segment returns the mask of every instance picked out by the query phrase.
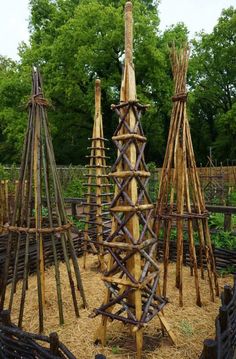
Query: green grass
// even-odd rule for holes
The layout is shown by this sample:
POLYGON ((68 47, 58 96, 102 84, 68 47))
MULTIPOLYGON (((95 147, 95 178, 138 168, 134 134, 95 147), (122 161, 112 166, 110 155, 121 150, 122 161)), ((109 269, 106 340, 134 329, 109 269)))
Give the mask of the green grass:
POLYGON ((182 333, 188 336, 194 335, 193 334, 193 328, 190 322, 184 319, 180 322, 179 327, 182 333))

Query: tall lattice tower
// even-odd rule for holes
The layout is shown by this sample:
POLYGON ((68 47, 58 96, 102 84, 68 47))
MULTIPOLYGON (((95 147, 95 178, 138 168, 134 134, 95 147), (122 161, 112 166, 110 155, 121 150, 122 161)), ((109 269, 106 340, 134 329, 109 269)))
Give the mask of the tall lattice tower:
POLYGON ((196 167, 186 107, 187 94, 186 89, 186 82, 189 54, 188 46, 178 51, 173 47, 171 54, 171 58, 175 89, 175 94, 172 99, 173 103, 169 134, 163 166, 160 180, 160 184, 155 213, 156 217, 154 228, 159 239, 162 235, 163 230, 164 242, 164 266, 163 295, 167 295, 167 288, 170 238, 173 227, 177 229, 177 237, 176 286, 179 290, 179 300, 180 306, 183 306, 183 277, 182 273, 183 263, 183 250, 184 236, 186 232, 188 242, 192 273, 194 277, 196 292, 196 304, 202 306, 198 266, 200 266, 201 277, 204 278, 204 267, 206 267, 210 290, 210 295, 213 302, 215 294, 219 294, 215 265, 208 225, 208 215, 201 190, 199 178, 196 167), (197 233, 200 249, 197 255, 195 245, 194 220, 197 226, 197 233))
POLYGON ((102 245, 103 241, 105 241, 109 234, 111 229, 111 223, 110 214, 108 207, 110 204, 112 192, 111 191, 111 185, 108 180, 107 171, 109 167, 105 162, 109 158, 106 154, 106 150, 110 150, 105 145, 106 140, 103 133, 103 125, 101 109, 101 89, 100 80, 97 79, 95 85, 95 111, 93 131, 91 141, 91 147, 87 148, 91 150, 89 157, 90 161, 88 166, 88 175, 87 173, 88 180, 86 186, 87 186, 86 211, 84 235, 85 244, 84 259, 84 265, 86 265, 86 255, 88 251, 98 255, 99 265, 102 271, 104 268, 104 249, 102 245))
POLYGON ((47 254, 44 249, 44 241, 50 237, 55 268, 55 288, 57 299, 60 325, 64 323, 63 304, 70 298, 63 298, 63 288, 61 281, 60 269, 56 244, 56 240, 60 239, 63 250, 63 255, 67 270, 68 280, 71 290, 71 298, 76 316, 79 316, 78 295, 82 296, 84 307, 86 302, 78 264, 70 231, 71 223, 67 221, 61 187, 57 171, 52 142, 48 124, 46 108, 48 104, 43 96, 42 81, 38 70, 33 70, 32 81, 32 93, 28 104, 29 112, 28 123, 21 163, 19 180, 16 193, 14 212, 8 228, 9 235, 4 272, 5 273, 2 285, 0 309, 6 308, 11 311, 14 307, 18 315, 18 324, 21 328, 25 312, 27 291, 29 287, 29 259, 29 246, 36 246, 36 252, 35 260, 37 267, 37 288, 39 331, 43 332, 47 306, 47 302, 50 302, 50 297, 46 297, 47 282, 45 276, 45 259, 47 254), (22 244, 25 249, 24 255, 23 280, 19 282, 18 277, 20 258, 22 244), (14 270, 11 286, 7 291, 8 277, 10 270, 14 270), (19 306, 14 299, 19 292, 20 299, 19 306), (9 265, 14 258, 14 266, 9 265))
POLYGON ((133 36, 132 13, 132 2, 127 2, 125 8, 125 65, 120 97, 120 104, 111 106, 119 118, 119 124, 112 138, 117 148, 117 158, 111 169, 110 176, 115 184, 115 194, 110 207, 112 218, 112 228, 111 233, 104 245, 107 249, 109 254, 107 268, 103 276, 106 292, 105 301, 99 308, 94 310, 95 315, 102 314, 102 322, 97 333, 97 341, 105 345, 107 322, 108 318, 128 324, 135 335, 136 339, 137 357, 141 358, 143 343, 143 328, 155 315, 159 315, 165 325, 161 312, 167 302, 159 293, 159 267, 155 259, 157 239, 151 225, 151 219, 153 211, 153 207, 146 188, 150 174, 147 169, 144 157, 144 151, 146 142, 141 123, 141 115, 147 107, 138 103, 136 93, 135 73, 133 62, 133 36))

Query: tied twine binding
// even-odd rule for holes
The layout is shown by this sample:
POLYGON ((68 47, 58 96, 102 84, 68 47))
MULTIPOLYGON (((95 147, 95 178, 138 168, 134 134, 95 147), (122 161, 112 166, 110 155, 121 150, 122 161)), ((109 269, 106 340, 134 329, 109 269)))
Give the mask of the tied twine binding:
POLYGON ((173 96, 172 99, 173 102, 179 101, 184 102, 188 101, 187 100, 188 93, 182 92, 183 93, 179 93, 173 96))
POLYGON ((47 100, 41 96, 43 96, 42 92, 37 94, 30 97, 27 103, 27 108, 31 106, 36 105, 47 107, 51 106, 50 105, 48 101, 49 100, 47 100))

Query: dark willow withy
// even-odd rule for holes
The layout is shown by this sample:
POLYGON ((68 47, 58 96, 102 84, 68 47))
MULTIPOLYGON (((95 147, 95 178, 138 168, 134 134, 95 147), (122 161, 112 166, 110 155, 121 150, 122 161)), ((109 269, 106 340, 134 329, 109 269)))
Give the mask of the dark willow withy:
POLYGON ((16 193, 14 212, 8 229, 9 235, 1 294, 0 311, 4 307, 12 311, 14 298, 21 288, 19 309, 18 307, 18 324, 21 328, 24 315, 26 294, 29 284, 29 246, 36 242, 37 250, 37 281, 38 303, 39 331, 42 332, 44 328, 44 313, 46 309, 45 290, 46 286, 45 275, 45 262, 44 239, 49 237, 51 241, 55 270, 56 289, 60 324, 64 323, 62 288, 58 256, 55 240, 60 239, 63 250, 63 255, 66 266, 75 315, 79 317, 79 310, 76 291, 80 292, 85 307, 86 302, 78 264, 70 230, 71 225, 68 221, 65 211, 60 181, 57 173, 53 147, 48 122, 46 108, 48 104, 43 96, 42 81, 38 70, 33 70, 32 79, 32 94, 28 104, 29 116, 21 163, 19 180, 16 193), (25 246, 23 280, 18 283, 19 252, 23 242, 25 246), (9 271, 13 271, 13 277, 9 294, 9 301, 6 300, 7 282, 9 271), (13 256, 14 264, 12 269, 10 265, 13 256))

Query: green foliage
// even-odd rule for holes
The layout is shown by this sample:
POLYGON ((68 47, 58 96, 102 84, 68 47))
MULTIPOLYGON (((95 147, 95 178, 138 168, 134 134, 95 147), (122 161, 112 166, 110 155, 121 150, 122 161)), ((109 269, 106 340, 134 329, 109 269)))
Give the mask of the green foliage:
POLYGON ((83 182, 77 177, 72 177, 71 179, 64 190, 64 197, 76 197, 80 198, 82 197, 84 193, 83 189, 83 182))
POLYGON ((0 56, 0 95, 1 99, 0 106, 0 146, 1 162, 10 163, 14 161, 19 161, 20 157, 20 150, 22 147, 26 122, 26 117, 24 111, 23 111, 26 106, 27 100, 26 96, 30 94, 29 80, 30 80, 30 71, 28 80, 21 71, 21 66, 10 59, 0 56))
MULTIPOLYGON (((119 91, 121 80, 124 55, 124 30, 123 11, 125 0, 102 1, 94 0, 70 0, 66 1, 58 0, 30 0, 30 7, 31 12, 30 21, 30 45, 22 44, 19 48, 20 64, 11 63, 4 66, 4 75, 8 88, 5 92, 4 101, 10 102, 13 97, 15 102, 7 106, 2 106, 2 119, 0 133, 4 138, 1 142, 1 157, 4 162, 19 161, 19 157, 27 115, 19 110, 26 101, 27 97, 30 93, 30 71, 32 64, 39 65, 42 72, 46 97, 51 99, 54 109, 49 115, 52 128, 53 142, 57 162, 61 164, 76 163, 84 164, 88 143, 87 138, 91 136, 93 122, 94 102, 94 81, 98 76, 102 81, 102 101, 105 136, 110 139, 117 124, 117 118, 111 110, 110 104, 119 102, 119 91)), ((134 30, 135 34, 134 49, 138 96, 140 101, 151 104, 151 108, 145 115, 143 123, 145 132, 149 140, 146 149, 146 156, 149 161, 161 162, 163 158, 171 108, 172 82, 168 51, 168 44, 174 39, 186 37, 186 29, 180 25, 163 34, 158 33, 159 19, 157 10, 158 1, 146 0, 134 0, 134 30)), ((0 80, 0 89, 5 86, 5 81, 0 80)), ((116 155, 115 150, 111 157, 111 162, 116 155)))
MULTIPOLYGON (((102 106, 105 137, 111 138, 117 123, 117 118, 110 108, 110 103, 118 103, 124 55, 124 29, 123 12, 125 0, 30 0, 30 40, 29 45, 22 43, 19 47, 20 62, 16 63, 10 59, 0 56, 0 154, 2 163, 19 162, 27 119, 26 106, 31 87, 31 65, 39 65, 43 76, 45 96, 52 101, 53 107, 49 112, 49 116, 57 164, 84 164, 87 152, 88 140, 92 133, 94 105, 94 81, 98 76, 102 81, 102 106)), ((192 54, 188 79, 190 92, 189 97, 189 110, 191 129, 197 161, 205 162, 209 146, 213 145, 215 156, 220 160, 236 158, 236 145, 234 140, 236 133, 236 64, 234 60, 236 56, 235 36, 236 32, 236 10, 232 7, 224 10, 217 24, 211 34, 200 33, 192 43, 192 54)), ((172 105, 173 85, 169 54, 169 48, 174 40, 178 48, 187 41, 188 30, 183 23, 179 23, 160 33, 159 28, 158 1, 146 0, 134 0, 134 51, 138 97, 141 102, 152 105, 143 118, 143 127, 148 139, 145 154, 147 160, 161 165, 164 156, 172 105)), ((111 158, 111 163, 116 155, 114 149, 111 158)))
POLYGON ((228 193, 227 202, 227 204, 232 206, 236 206, 236 190, 231 188, 228 193))
POLYGON ((85 223, 74 217, 70 216, 68 216, 68 217, 73 225, 76 227, 78 228, 76 229, 83 231, 85 228, 85 223))
POLYGON ((5 180, 9 179, 9 175, 8 170, 7 172, 3 165, 0 164, 0 180, 5 180))
POLYGON ((236 9, 232 7, 224 10, 216 26, 211 34, 201 33, 193 42, 193 55, 190 64, 190 70, 189 83, 191 87, 190 101, 191 121, 191 125, 193 136, 194 147, 197 151, 199 160, 205 163, 209 145, 213 146, 215 155, 218 160, 225 160, 226 156, 233 159, 236 154, 235 134, 236 128, 235 106, 236 98, 236 64, 235 60, 236 52, 236 9))
POLYGON ((210 214, 208 222, 210 228, 221 229, 223 229, 224 218, 223 214, 219 213, 213 213, 211 214, 210 214))
POLYGON ((222 248, 232 250, 236 250, 236 236, 229 232, 221 230, 215 234, 212 234, 211 237, 212 243, 218 248, 222 248))
POLYGON ((234 265, 230 265, 225 268, 220 270, 219 269, 219 273, 221 277, 228 276, 228 275, 236 272, 236 267, 234 265))
POLYGON ((114 346, 113 348, 112 346, 112 353, 115 354, 119 354, 120 352, 120 350, 118 346, 114 346))

